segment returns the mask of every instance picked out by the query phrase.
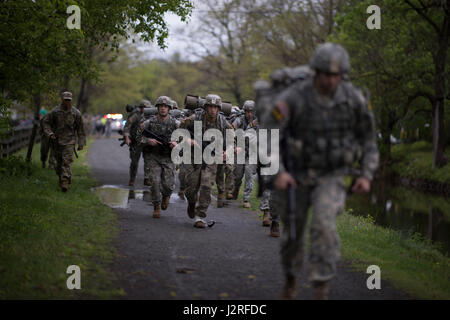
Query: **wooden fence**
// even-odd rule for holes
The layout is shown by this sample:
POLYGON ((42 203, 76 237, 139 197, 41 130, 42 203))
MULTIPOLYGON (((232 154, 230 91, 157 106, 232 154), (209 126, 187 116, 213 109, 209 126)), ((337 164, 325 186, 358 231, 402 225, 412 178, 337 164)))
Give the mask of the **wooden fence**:
MULTIPOLYGON (((0 147, 1 157, 6 157, 18 151, 23 148, 28 146, 33 127, 33 125, 29 125, 27 126, 23 126, 15 127, 12 131, 9 136, 0 139, 0 147)), ((38 131, 35 138, 35 143, 40 142, 40 135, 38 131)))

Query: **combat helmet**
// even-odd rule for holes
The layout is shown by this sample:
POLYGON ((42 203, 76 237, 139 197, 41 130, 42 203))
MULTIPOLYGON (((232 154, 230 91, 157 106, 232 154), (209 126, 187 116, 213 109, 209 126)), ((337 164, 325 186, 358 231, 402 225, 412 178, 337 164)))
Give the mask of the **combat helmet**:
POLYGON ((341 45, 327 42, 323 44, 316 48, 315 52, 310 62, 311 68, 322 72, 329 73, 336 73, 345 74, 349 72, 350 68, 350 63, 349 56, 347 52, 341 45))
POLYGON ((148 108, 152 107, 152 105, 150 101, 148 100, 142 100, 138 106, 139 107, 148 108))
POLYGON ((165 96, 161 96, 157 98, 155 102, 155 107, 159 108, 158 107, 159 105, 163 105, 163 104, 168 106, 170 111, 173 107, 173 102, 169 97, 165 96))
POLYGON ((210 105, 219 107, 220 111, 222 107, 222 104, 221 97, 217 95, 213 94, 209 94, 205 97, 204 108, 206 108, 206 106, 210 105))
POLYGON ((243 110, 246 111, 255 111, 255 102, 252 100, 246 100, 243 105, 243 110))
POLYGON ((176 101, 174 100, 172 100, 173 105, 172 108, 174 109, 178 109, 178 105, 176 101))

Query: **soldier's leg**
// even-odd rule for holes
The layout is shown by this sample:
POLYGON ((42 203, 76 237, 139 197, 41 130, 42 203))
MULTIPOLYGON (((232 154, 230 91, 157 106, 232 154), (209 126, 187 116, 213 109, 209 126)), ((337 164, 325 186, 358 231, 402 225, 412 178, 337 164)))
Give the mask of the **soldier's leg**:
POLYGON ((271 192, 269 189, 265 189, 261 197, 260 204, 260 210, 263 211, 263 226, 270 226, 271 222, 270 217, 270 200, 271 192))
POLYGON ((74 145, 64 145, 62 149, 62 153, 61 174, 61 186, 65 186, 71 182, 71 165, 73 161, 73 155, 74 145))
POLYGON ((233 191, 235 198, 236 198, 238 194, 242 183, 242 179, 244 175, 244 164, 236 164, 234 167, 234 193, 233 191))
POLYGON ((45 164, 47 160, 50 146, 50 142, 48 137, 47 136, 42 134, 41 137, 40 156, 43 167, 44 168, 45 168, 45 164))
POLYGON ((141 150, 144 162, 144 185, 149 186, 151 185, 151 182, 152 180, 150 176, 151 176, 152 165, 150 164, 148 160, 150 158, 144 156, 145 154, 150 153, 144 146, 141 150))
POLYGON ((65 147, 58 144, 56 147, 55 153, 56 161, 56 166, 55 171, 57 175, 59 178, 59 184, 61 181, 61 176, 62 168, 61 170, 62 164, 62 157, 63 147, 65 147))
POLYGON ((172 162, 170 157, 167 157, 160 159, 161 169, 162 167, 161 180, 161 192, 163 197, 162 204, 162 210, 166 210, 169 204, 170 197, 172 193, 174 188, 175 178, 175 167, 172 162))
POLYGON ((151 191, 152 197, 152 201, 154 206, 159 205, 161 202, 161 181, 162 167, 156 156, 150 153, 146 152, 144 154, 144 159, 146 159, 146 162, 150 165, 152 169, 150 173, 151 185, 150 189, 151 191))
POLYGON ((180 164, 179 167, 179 171, 178 176, 180 184, 180 191, 184 191, 185 189, 185 164, 180 164))
POLYGON ((218 164, 217 167, 216 174, 216 178, 215 180, 217 185, 218 193, 219 194, 223 194, 225 190, 224 181, 224 169, 225 165, 223 164, 218 164))
POLYGON ((246 164, 245 167, 245 180, 244 195, 244 199, 243 197, 244 202, 249 202, 253 190, 254 182, 255 178, 256 180, 256 164, 246 164))
POLYGON ((340 257, 339 237, 337 232, 336 221, 337 214, 343 209, 345 203, 346 191, 343 177, 335 177, 325 177, 319 180, 318 184, 313 191, 312 196, 313 215, 312 217, 310 234, 311 242, 311 246, 309 262, 309 280, 313 282, 327 282, 335 276, 337 263, 340 257))
POLYGON ((225 164, 225 191, 227 194, 227 199, 231 199, 232 194, 234 189, 234 165, 232 164, 225 164))
POLYGON ((210 165, 206 165, 204 169, 201 170, 200 181, 199 198, 199 202, 196 209, 196 216, 202 218, 206 218, 206 213, 208 208, 211 201, 211 189, 213 185, 215 179, 217 167, 216 163, 210 165))
POLYGON ((138 147, 134 141, 130 145, 129 149, 130 153, 130 169, 129 173, 130 177, 130 186, 132 182, 134 185, 135 178, 136 178, 139 161, 140 156, 141 152, 141 148, 138 147))
POLYGON ((186 164, 185 167, 185 191, 186 197, 189 203, 194 203, 194 205, 197 201, 197 194, 199 189, 200 183, 200 179, 201 169, 200 165, 186 164))
POLYGON ((56 166, 56 155, 54 146, 51 142, 49 146, 50 153, 49 162, 48 168, 50 169, 54 169, 56 166))

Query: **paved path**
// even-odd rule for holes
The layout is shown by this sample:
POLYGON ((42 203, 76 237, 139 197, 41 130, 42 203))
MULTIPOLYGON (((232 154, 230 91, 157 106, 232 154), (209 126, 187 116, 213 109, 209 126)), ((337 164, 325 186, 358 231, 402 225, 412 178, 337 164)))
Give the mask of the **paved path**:
MULTIPOLYGON (((125 196, 131 195, 127 189, 135 190, 135 199, 128 199, 127 208, 116 209, 119 219, 119 234, 114 243, 119 254, 119 258, 112 268, 119 280, 116 285, 122 287, 126 293, 125 299, 277 299, 283 286, 283 279, 279 253, 280 239, 269 237, 269 229, 263 227, 258 212, 239 208, 237 201, 230 202, 225 208, 218 209, 214 200, 208 211, 208 218, 217 221, 213 228, 195 229, 186 212, 187 203, 178 198, 176 191, 172 196, 168 210, 162 212, 161 219, 152 219, 152 203, 144 200, 149 198, 148 187, 143 187, 143 161, 140 162, 137 182, 135 188, 127 188, 129 162, 128 147, 119 147, 119 142, 115 139, 98 139, 93 144, 88 155, 88 161, 100 185, 115 185, 124 189, 125 196)), ((367 290, 366 283, 368 274, 350 271, 346 262, 340 262, 338 270, 338 276, 330 285, 330 299, 409 299, 409 296, 392 288, 388 283, 382 280, 382 290, 367 290)), ((305 281, 305 273, 300 278, 300 289, 297 299, 312 299, 313 291, 305 281)))

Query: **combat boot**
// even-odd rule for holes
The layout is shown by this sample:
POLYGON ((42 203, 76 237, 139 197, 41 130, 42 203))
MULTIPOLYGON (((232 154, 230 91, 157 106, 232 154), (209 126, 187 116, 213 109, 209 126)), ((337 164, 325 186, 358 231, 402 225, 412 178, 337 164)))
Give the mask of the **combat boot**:
POLYGON ((60 185, 61 189, 63 192, 67 192, 68 188, 68 182, 64 180, 65 181, 61 181, 60 185))
POLYGON ((134 186, 135 182, 134 179, 130 179, 129 182, 129 186, 134 186))
POLYGON ((162 210, 166 210, 167 209, 169 204, 170 196, 164 196, 162 200, 161 208, 162 210))
POLYGON ((160 218, 161 214, 160 211, 161 207, 159 203, 154 205, 153 218, 160 218))
POLYGON ((228 192, 226 198, 227 200, 231 200, 235 197, 234 196, 232 192, 228 192))
POLYGON ((313 285, 315 289, 315 299, 318 300, 328 300, 328 292, 329 294, 328 282, 320 281, 315 281, 313 284, 313 285))
POLYGON ((271 223, 270 236, 273 237, 280 237, 280 232, 279 223, 276 221, 272 221, 271 223))
POLYGON ((251 206, 249 202, 248 201, 244 201, 243 207, 246 208, 251 208, 251 206))
POLYGON ((184 191, 183 189, 180 189, 178 193, 178 196, 181 198, 179 199, 185 200, 185 196, 184 191))
POLYGON ((264 213, 263 218, 263 223, 262 221, 263 226, 266 226, 267 227, 271 225, 270 215, 270 211, 268 210, 264 210, 263 213, 264 213))
POLYGON ((189 217, 192 219, 195 217, 195 202, 191 203, 190 201, 188 204, 187 212, 189 217))
POLYGON ((145 178, 144 181, 144 185, 146 186, 150 186, 150 179, 149 178, 145 178))
POLYGON ((223 194, 221 193, 222 194, 218 194, 217 201, 217 207, 220 208, 224 207, 223 198, 223 194))
POLYGON ((292 300, 296 298, 297 294, 297 288, 296 277, 291 275, 287 275, 286 278, 285 283, 280 299, 285 300, 292 300))
POLYGON ((196 223, 195 221, 194 227, 199 228, 204 228, 206 227, 206 223, 202 220, 203 219, 197 218, 196 223))

